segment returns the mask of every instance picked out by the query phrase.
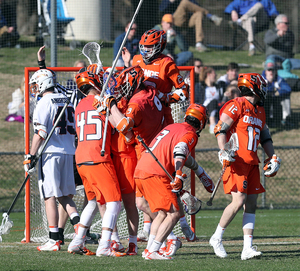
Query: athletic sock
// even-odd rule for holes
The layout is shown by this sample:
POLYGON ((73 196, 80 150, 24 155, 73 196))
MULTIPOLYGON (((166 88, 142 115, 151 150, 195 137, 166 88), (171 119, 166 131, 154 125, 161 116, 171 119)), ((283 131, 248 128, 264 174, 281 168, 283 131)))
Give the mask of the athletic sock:
POLYGON ((129 243, 134 243, 137 247, 137 236, 135 236, 129 235, 129 243))
POLYGON ((120 241, 119 237, 118 232, 113 231, 111 235, 111 240, 113 241, 120 242, 120 241))
POLYGON ((147 251, 152 252, 159 251, 160 247, 161 247, 162 243, 155 240, 152 242, 152 244, 149 250, 147 251))
POLYGON ((144 221, 144 223, 143 230, 148 233, 150 232, 151 225, 151 221, 144 221))
POLYGON ((148 240, 147 247, 145 248, 149 250, 156 236, 155 235, 151 235, 150 233, 148 240))
POLYGON ((184 214, 181 218, 180 216, 179 222, 180 220, 180 225, 181 227, 185 226, 189 226, 186 219, 185 215, 184 214))
POLYGON ((177 238, 177 237, 173 232, 172 230, 171 233, 168 235, 167 239, 170 240, 168 239, 176 240, 177 238))
POLYGON ((222 228, 218 223, 218 225, 214 234, 214 236, 215 238, 223 240, 222 239, 222 238, 226 228, 222 228))
POLYGON ((251 235, 244 235, 244 240, 243 249, 246 249, 252 247, 253 236, 251 235))
POLYGON ((107 230, 102 230, 101 238, 100 241, 99 246, 107 248, 105 247, 108 247, 111 239, 112 232, 107 230))

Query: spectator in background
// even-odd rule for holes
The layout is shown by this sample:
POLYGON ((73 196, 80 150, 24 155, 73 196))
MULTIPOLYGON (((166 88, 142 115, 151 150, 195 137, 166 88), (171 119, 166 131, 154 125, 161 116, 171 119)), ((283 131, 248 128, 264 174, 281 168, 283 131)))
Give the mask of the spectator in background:
POLYGON ((291 91, 299 91, 300 89, 300 81, 299 76, 291 72, 291 63, 290 59, 287 59, 283 61, 282 65, 282 69, 278 70, 278 75, 283 78, 284 78, 291 88, 291 91))
POLYGON ((172 14, 165 14, 162 18, 161 24, 155 26, 153 29, 160 30, 164 30, 167 34, 167 42, 166 47, 163 52, 163 54, 167 55, 173 59, 177 66, 181 66, 188 65, 191 60, 193 57, 193 53, 189 51, 188 50, 188 46, 181 35, 173 29, 173 18, 172 14), (181 52, 177 54, 175 54, 175 49, 176 45, 178 46, 181 52))
POLYGON ((8 4, 4 0, 0 0, 0 47, 12 47, 16 46, 16 44, 20 36, 19 35, 17 31, 16 15, 16 11, 15 6, 14 7, 12 3, 8 4))
MULTIPOLYGON (((136 23, 133 23, 128 35, 127 39, 124 45, 130 53, 131 57, 132 57, 138 52, 139 48, 139 42, 140 38, 136 37, 137 25, 136 23)), ((127 22, 125 29, 125 32, 118 36, 115 40, 113 47, 114 59, 115 59, 117 55, 125 36, 131 22, 127 22)), ((116 67, 122 67, 124 66, 124 62, 122 58, 122 54, 120 54, 118 61, 117 59, 116 67)))
POLYGON ((289 29, 289 22, 288 17, 284 14, 279 14, 276 18, 274 22, 276 27, 267 31, 264 38, 264 42, 266 46, 266 59, 270 59, 274 61, 278 69, 280 67, 282 62, 286 59, 290 60, 292 66, 291 69, 300 69, 300 59, 294 59, 293 49, 295 41, 294 33, 289 29))
POLYGON ((293 125, 289 120, 291 113, 291 104, 290 100, 291 88, 284 79, 278 76, 275 63, 274 61, 269 59, 265 63, 265 69, 262 74, 266 79, 268 83, 267 88, 267 97, 265 101, 265 105, 264 106, 266 114, 266 121, 270 127, 278 127, 280 124, 287 127, 293 125))
POLYGON ((174 25, 180 29, 184 28, 188 28, 195 27, 195 38, 196 44, 195 46, 198 51, 203 52, 207 50, 207 47, 203 44, 204 36, 202 25, 202 21, 204 17, 206 17, 218 26, 222 23, 222 18, 215 15, 210 14, 208 10, 197 5, 195 0, 163 0, 159 6, 160 12, 173 14, 174 21, 174 25))
POLYGON ((252 57, 255 53, 254 36, 258 29, 262 29, 269 25, 269 20, 279 14, 273 2, 269 0, 233 0, 225 9, 225 13, 231 14, 231 18, 230 25, 233 27, 239 26, 246 30, 248 34, 249 51, 248 55, 252 57))
POLYGON ((201 85, 200 90, 200 103, 204 105, 207 108, 209 117, 210 127, 210 133, 213 134, 214 132, 214 128, 218 120, 219 105, 222 100, 224 90, 221 85, 217 84, 217 79, 215 70, 211 67, 205 67, 203 70, 203 76, 204 80, 201 85))
POLYGON ((221 103, 219 104, 219 108, 220 108, 228 101, 237 97, 240 97, 240 92, 237 86, 238 81, 237 80, 233 80, 232 83, 227 86, 222 99, 221 103))
MULTIPOLYGON (((227 67, 227 69, 226 74, 221 76, 218 80, 217 82, 222 85, 223 89, 224 89, 234 81, 238 80, 239 68, 238 64, 234 62, 230 62, 227 67)), ((237 82, 236 83, 237 85, 237 82)))

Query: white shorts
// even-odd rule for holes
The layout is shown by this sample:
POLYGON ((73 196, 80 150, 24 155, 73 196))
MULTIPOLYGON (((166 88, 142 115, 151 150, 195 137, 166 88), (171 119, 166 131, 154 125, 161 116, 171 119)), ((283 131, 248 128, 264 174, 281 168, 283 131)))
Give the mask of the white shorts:
POLYGON ((69 155, 57 153, 44 153, 39 162, 39 170, 38 175, 39 183, 39 187, 41 198, 48 198, 53 196, 57 198, 62 196, 75 195, 76 191, 74 179, 73 160, 73 155, 69 155))

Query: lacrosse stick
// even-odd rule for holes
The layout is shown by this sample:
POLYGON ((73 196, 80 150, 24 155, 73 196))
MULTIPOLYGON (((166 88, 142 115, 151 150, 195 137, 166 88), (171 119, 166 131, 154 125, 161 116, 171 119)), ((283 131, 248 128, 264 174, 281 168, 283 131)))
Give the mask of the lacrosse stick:
MULTIPOLYGON (((109 113, 109 109, 107 107, 106 112, 105 125, 104 130, 102 144, 101 156, 104 156, 105 152, 105 147, 107 130, 108 122, 109 116, 108 118, 109 113)), ((110 95, 113 95, 114 93, 114 89, 117 83, 116 79, 113 77, 115 76, 111 76, 108 83, 106 84, 107 86, 106 93, 110 95)), ((105 84, 108 80, 108 78, 109 72, 105 72, 103 76, 103 80, 105 84)))
MULTIPOLYGON (((105 90, 106 91, 107 86, 110 81, 112 74, 115 68, 117 62, 122 51, 132 26, 138 13, 143 2, 143 0, 140 0, 129 26, 124 38, 122 42, 118 52, 112 64, 111 70, 110 70, 106 80, 106 82, 104 82, 104 84, 100 97, 101 99, 104 95, 105 90)), ((101 156, 104 156, 105 150, 106 136, 108 121, 109 110, 107 108, 106 112, 106 116, 104 134, 105 132, 102 144, 101 156)))
MULTIPOLYGON (((0 243, 2 240, 2 235, 4 234, 8 234, 13 225, 13 221, 9 220, 9 215, 11 212, 24 187, 26 184, 30 176, 28 173, 20 188, 7 212, 2 215, 3 216, 2 223, 0 227, 0 243)), ((44 143, 40 149, 39 147, 39 149, 36 156, 35 157, 32 161, 32 167, 35 167, 39 160, 45 148, 51 137, 61 118, 65 112, 65 110, 71 101, 70 100, 66 98, 66 102, 60 113, 53 126, 44 143)), ((74 93, 76 92, 73 92, 71 100, 75 99, 74 98, 74 93)))
MULTIPOLYGON (((233 153, 237 151, 239 148, 239 144, 238 137, 236 133, 233 133, 230 138, 228 142, 225 144, 224 149, 233 154, 232 156, 234 156, 234 154, 233 153)), ((214 189, 210 198, 207 202, 207 206, 212 206, 212 202, 218 188, 225 172, 227 167, 225 166, 224 166, 221 173, 219 178, 214 189)))
POLYGON ((84 46, 82 50, 82 54, 86 57, 91 65, 94 64, 98 64, 98 69, 96 73, 99 73, 100 70, 103 70, 103 66, 101 61, 100 58, 100 53, 101 47, 98 43, 94 42, 89 42, 84 46))
MULTIPOLYGON (((192 195, 187 191, 185 190, 181 190, 185 192, 178 194, 180 193, 176 193, 177 195, 185 206, 185 211, 190 215, 196 214, 201 208, 202 202, 198 199, 192 195)), ((137 137, 139 141, 151 155, 154 159, 159 165, 167 175, 171 181, 172 183, 173 179, 173 178, 160 162, 154 154, 146 144, 139 134, 137 137)))

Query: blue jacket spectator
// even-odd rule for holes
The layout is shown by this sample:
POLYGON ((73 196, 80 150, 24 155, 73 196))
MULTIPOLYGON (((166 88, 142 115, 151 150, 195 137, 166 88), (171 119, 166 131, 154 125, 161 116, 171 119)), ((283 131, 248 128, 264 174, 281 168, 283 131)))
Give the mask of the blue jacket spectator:
MULTIPOLYGON (((126 47, 130 53, 131 54, 131 58, 136 54, 138 53, 139 49, 139 42, 140 40, 136 35, 137 26, 134 22, 129 33, 126 41, 124 47, 126 47)), ((113 47, 114 59, 116 58, 118 52, 123 41, 127 31, 130 24, 130 22, 128 22, 125 28, 125 32, 118 36, 115 40, 113 47)), ((116 67, 120 67, 124 66, 124 62, 122 58, 122 54, 120 54, 119 58, 116 64, 116 67)))
POLYGON ((291 62, 289 59, 286 59, 282 64, 282 69, 278 70, 278 76, 279 76, 285 79, 292 78, 297 79, 300 77, 298 76, 297 75, 292 73, 291 70, 292 67, 291 62))

